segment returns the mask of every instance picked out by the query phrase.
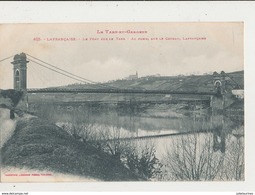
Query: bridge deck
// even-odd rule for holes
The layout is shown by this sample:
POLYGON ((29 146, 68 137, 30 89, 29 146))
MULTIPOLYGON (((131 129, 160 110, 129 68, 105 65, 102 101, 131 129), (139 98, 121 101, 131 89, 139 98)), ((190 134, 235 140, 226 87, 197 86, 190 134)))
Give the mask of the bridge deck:
POLYGON ((214 95, 217 93, 213 92, 206 92, 186 91, 181 91, 161 90, 157 90, 129 89, 71 89, 51 88, 45 88, 43 89, 29 89, 28 88, 27 93, 106 93, 125 94, 163 94, 167 95, 167 94, 194 95, 214 95))

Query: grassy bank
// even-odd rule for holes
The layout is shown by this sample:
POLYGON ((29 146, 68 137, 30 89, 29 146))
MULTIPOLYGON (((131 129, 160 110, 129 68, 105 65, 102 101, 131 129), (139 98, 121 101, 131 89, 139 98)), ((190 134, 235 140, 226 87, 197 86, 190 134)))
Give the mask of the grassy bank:
POLYGON ((2 161, 2 166, 12 166, 23 169, 26 168, 41 170, 45 170, 54 172, 84 176, 106 181, 135 181, 140 180, 138 176, 135 175, 131 172, 118 161, 114 159, 109 155, 100 151, 91 145, 77 141, 67 133, 55 125, 34 117, 31 118, 25 117, 18 120, 16 128, 12 137, 6 142, 1 151, 2 161))

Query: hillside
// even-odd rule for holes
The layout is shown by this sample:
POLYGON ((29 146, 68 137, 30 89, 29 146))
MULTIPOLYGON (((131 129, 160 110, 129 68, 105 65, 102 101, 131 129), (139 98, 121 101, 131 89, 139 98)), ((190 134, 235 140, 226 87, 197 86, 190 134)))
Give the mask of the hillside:
MULTIPOLYGON (((97 87, 110 86, 119 88, 124 89, 145 89, 152 90, 156 89, 161 90, 186 91, 201 92, 207 92, 213 90, 213 75, 208 74, 206 75, 198 75, 182 76, 184 75, 176 76, 152 76, 142 77, 137 79, 131 80, 127 80, 125 79, 113 81, 106 83, 102 83, 102 85, 97 85, 97 87)), ((238 71, 236 72, 226 73, 226 85, 227 89, 232 89, 238 85, 242 88, 244 87, 244 71, 238 71)), ((96 87, 95 85, 74 84, 65 87, 71 89, 80 88, 91 88, 96 87)))
POLYGON ((71 174, 79 176, 84 176, 89 178, 93 178, 97 180, 110 181, 136 181, 141 179, 128 170, 126 167, 109 155, 88 144, 76 140, 63 130, 55 125, 34 117, 23 117, 18 119, 16 127, 12 137, 5 143, 1 150, 1 158, 3 167, 10 166, 22 169, 34 169, 44 171, 61 173, 66 174, 71 174))

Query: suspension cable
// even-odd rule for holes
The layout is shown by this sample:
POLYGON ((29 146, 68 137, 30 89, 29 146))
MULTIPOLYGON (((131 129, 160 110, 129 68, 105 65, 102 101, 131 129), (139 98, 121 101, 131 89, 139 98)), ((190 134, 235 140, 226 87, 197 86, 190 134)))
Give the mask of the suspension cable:
POLYGON ((28 60, 29 60, 43 67, 55 72, 65 76, 73 79, 77 81, 84 82, 82 83, 91 84, 89 83, 84 81, 71 76, 61 72, 53 69, 42 64, 33 60, 28 58, 28 60))
POLYGON ((0 62, 1 62, 13 57, 15 55, 11 55, 13 56, 10 56, 6 58, 0 60, 0 62))
MULTIPOLYGON (((105 87, 118 88, 116 87, 115 87, 108 85, 95 82, 84 78, 77 75, 71 73, 55 66, 44 61, 32 56, 32 55, 26 53, 26 55, 39 61, 43 63, 48 65, 49 66, 61 71, 64 72, 63 75, 68 76, 65 74, 64 73, 70 74, 68 75, 71 75, 72 78, 77 77, 80 82, 82 80, 80 79, 85 80, 81 82, 88 83, 92 83, 98 85, 100 85, 105 87)), ((51 68, 50 70, 52 70, 51 68)), ((58 72, 59 74, 59 71, 58 72)))
MULTIPOLYGON (((32 61, 29 57, 28 60, 30 60, 32 62, 34 62, 39 65, 43 67, 42 68, 44 68, 52 70, 52 69, 44 65, 34 61, 33 59, 32 61)), ((29 66, 32 67, 33 70, 36 70, 36 74, 39 72, 41 72, 41 74, 44 72, 40 71, 37 71, 37 68, 41 68, 39 66, 29 66)), ((42 80, 40 76, 38 77, 43 84, 45 80, 46 79, 42 80)), ((78 81, 88 84, 86 82, 78 80, 78 81)), ((62 74, 64 73, 59 72, 61 73, 58 72, 57 73, 64 75, 62 74)), ((77 80, 76 78, 72 78, 72 79, 77 80)), ((57 71, 53 70, 55 72, 57 71)), ((66 76, 65 73, 64 76, 66 76)), ((42 76, 45 77, 45 75, 42 76)), ((70 79, 69 75, 68 76, 70 79)), ((47 78, 46 80, 48 80, 47 78)))
POLYGON ((46 76, 41 74, 44 74, 42 73, 43 72, 39 70, 38 72, 38 68, 41 68, 38 66, 29 66, 30 70, 33 71, 32 73, 31 74, 34 80, 35 80, 35 76, 36 75, 38 75, 39 71, 40 72, 40 76, 37 76, 37 79, 39 79, 43 85, 45 81, 45 79, 42 79, 41 76, 42 75, 43 78, 44 77, 46 76), (35 73, 35 74, 34 76, 33 72, 35 73))

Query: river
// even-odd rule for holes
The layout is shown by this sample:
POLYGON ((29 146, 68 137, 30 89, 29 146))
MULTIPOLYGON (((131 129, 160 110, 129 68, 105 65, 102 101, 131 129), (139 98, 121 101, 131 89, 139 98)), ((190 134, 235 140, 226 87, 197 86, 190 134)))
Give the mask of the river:
MULTIPOLYGON (((145 109, 136 109, 136 111, 128 109, 124 110, 112 105, 105 105, 101 106, 88 104, 83 104, 83 106, 77 106, 77 104, 64 104, 49 103, 45 104, 35 104, 30 106, 30 111, 34 112, 39 116, 57 124, 71 134, 77 134, 84 139, 88 139, 98 140, 137 137, 171 134, 199 131, 208 131, 207 135, 212 136, 211 131, 218 130, 224 130, 225 134, 230 135, 234 129, 242 128, 240 121, 234 121, 222 114, 212 116, 211 114, 204 109, 188 110, 190 112, 178 110, 176 105, 151 105, 145 109)), ((143 140, 143 142, 151 141, 156 146, 156 150, 160 159, 164 154, 165 149, 174 137, 168 136, 170 137, 143 140)), ((180 104, 178 108, 182 107, 180 104)))

